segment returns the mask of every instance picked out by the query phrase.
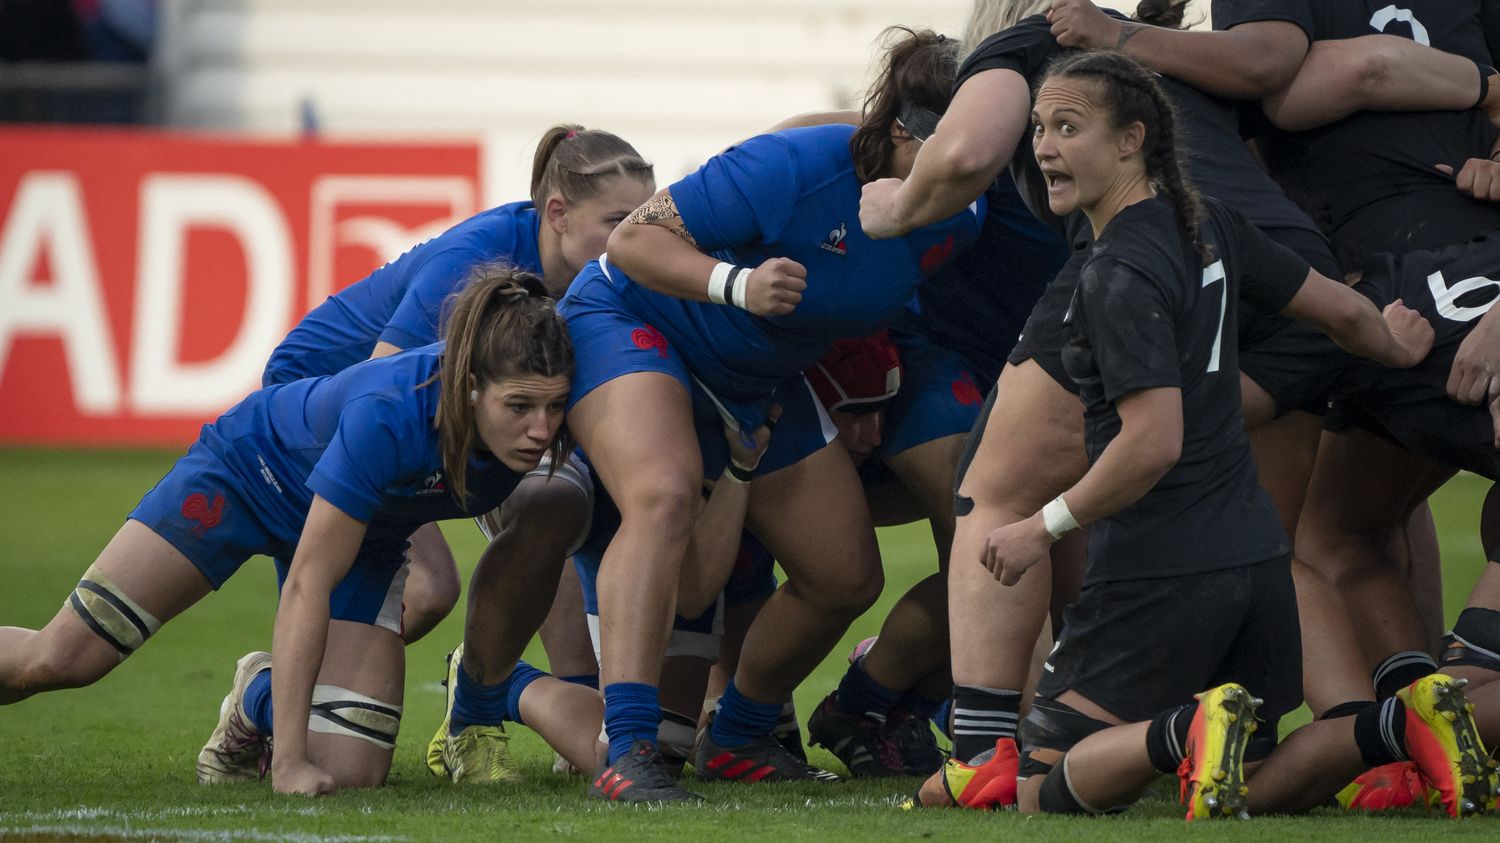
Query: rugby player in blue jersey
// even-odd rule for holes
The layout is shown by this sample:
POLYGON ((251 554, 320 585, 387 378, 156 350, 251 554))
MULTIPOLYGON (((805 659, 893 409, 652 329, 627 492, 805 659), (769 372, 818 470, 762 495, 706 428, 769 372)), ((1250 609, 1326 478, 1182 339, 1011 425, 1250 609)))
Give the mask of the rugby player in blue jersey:
MULTIPOLYGON (((304 317, 272 353, 263 374, 263 386, 334 373, 363 360, 436 342, 442 305, 478 264, 502 259, 517 268, 541 275, 554 295, 559 295, 587 261, 599 256, 612 229, 655 190, 653 169, 629 143, 608 132, 566 124, 551 127, 539 141, 533 160, 530 200, 510 203, 484 211, 423 242, 323 302, 304 317)), ((408 643, 419 640, 449 613, 461 594, 458 570, 436 526, 419 530, 412 538, 411 564, 401 630, 408 643)), ((521 516, 537 483, 526 481, 511 500, 512 511, 521 516)), ((575 523, 587 516, 587 497, 579 493, 572 502, 575 523)), ((515 523, 546 530, 555 520, 518 517, 515 523)), ((576 483, 585 482, 571 463, 558 468, 562 476, 576 483)), ((498 529, 497 513, 483 525, 491 535, 498 529)), ((553 498, 564 484, 552 483, 553 498)))
MULTIPOLYGON (((272 736, 277 750, 269 765, 276 791, 312 794, 381 783, 388 770, 400 722, 404 665, 399 626, 407 537, 422 524, 483 513, 498 506, 547 453, 560 453, 562 417, 574 364, 567 332, 538 276, 507 269, 488 269, 459 294, 448 317, 445 342, 350 367, 338 374, 260 389, 203 429, 198 442, 143 499, 44 629, 0 628, 0 702, 11 703, 43 691, 88 685, 110 672, 166 622, 224 583, 254 554, 273 556, 282 588, 271 651, 242 658, 214 736, 199 758, 200 780, 252 779, 266 762, 272 736)), ((522 667, 513 679, 534 700, 562 692, 571 701, 598 709, 587 692, 522 667)), ((562 717, 568 706, 550 698, 542 711, 562 717)), ((556 580, 530 585, 549 593, 556 580)), ((518 687, 511 699, 526 707, 518 687)))
MULTIPOLYGON (((703 478, 717 476, 727 463, 718 429, 723 416, 744 432, 760 428, 774 392, 819 358, 835 337, 865 335, 898 319, 919 283, 976 236, 983 209, 973 206, 899 239, 879 243, 865 236, 857 223, 859 188, 867 180, 906 173, 919 143, 901 123, 945 109, 955 45, 930 33, 914 34, 894 45, 877 84, 898 107, 890 114, 868 114, 860 127, 825 126, 759 136, 727 150, 644 205, 611 236, 610 253, 576 278, 562 306, 580 353, 570 426, 622 513, 621 528, 605 553, 599 583, 609 772, 632 787, 596 794, 624 800, 693 798, 664 774, 655 742, 661 715, 656 686, 694 506, 703 478)), ((847 452, 831 446, 833 427, 796 405, 812 403, 804 391, 776 399, 785 412, 751 490, 748 524, 782 563, 790 579, 766 604, 747 637, 744 657, 695 764, 700 775, 757 781, 823 777, 777 745, 770 732, 791 692, 880 591, 881 577, 874 535, 847 452)))

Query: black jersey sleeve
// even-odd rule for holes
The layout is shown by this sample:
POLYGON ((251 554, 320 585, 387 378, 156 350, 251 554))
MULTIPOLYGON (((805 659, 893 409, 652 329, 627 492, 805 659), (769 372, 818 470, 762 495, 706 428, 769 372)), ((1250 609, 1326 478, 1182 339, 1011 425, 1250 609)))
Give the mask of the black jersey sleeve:
POLYGON ((1226 208, 1227 215, 1232 222, 1235 241, 1234 269, 1240 276, 1239 298, 1270 312, 1282 311, 1301 288, 1311 268, 1309 263, 1294 251, 1272 240, 1237 212, 1226 208))
POLYGON ((1022 20, 1015 25, 988 37, 965 59, 959 69, 954 87, 955 92, 970 78, 982 72, 998 69, 1014 70, 1029 80, 1034 79, 1060 49, 1051 33, 1050 26, 1043 15, 1035 15, 1022 20))
POLYGON ((1266 21, 1285 21, 1293 23, 1303 29, 1310 41, 1315 40, 1315 23, 1310 3, 1306 0, 1212 0, 1212 27, 1217 30, 1226 30, 1242 24, 1266 21))
POLYGON ((1111 404, 1129 394, 1151 388, 1182 386, 1177 337, 1178 294, 1157 278, 1162 273, 1150 273, 1118 259, 1105 256, 1090 261, 1083 269, 1076 306, 1083 317, 1082 332, 1091 348, 1105 400, 1111 404))
POLYGON ((1491 63, 1495 63, 1500 57, 1500 0, 1483 0, 1481 7, 1481 23, 1491 63))

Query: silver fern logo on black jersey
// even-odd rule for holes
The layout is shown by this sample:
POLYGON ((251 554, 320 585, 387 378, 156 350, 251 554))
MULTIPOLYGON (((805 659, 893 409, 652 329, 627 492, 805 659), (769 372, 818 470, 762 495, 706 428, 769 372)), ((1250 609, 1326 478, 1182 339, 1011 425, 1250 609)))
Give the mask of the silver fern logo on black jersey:
POLYGON ((833 229, 821 243, 819 248, 842 257, 848 253, 845 244, 847 233, 846 224, 841 221, 837 228, 833 229))

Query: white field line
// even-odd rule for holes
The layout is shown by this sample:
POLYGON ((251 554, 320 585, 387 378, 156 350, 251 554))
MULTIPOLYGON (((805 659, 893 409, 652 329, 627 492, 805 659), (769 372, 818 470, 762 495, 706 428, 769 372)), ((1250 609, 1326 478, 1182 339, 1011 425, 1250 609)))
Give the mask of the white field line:
POLYGON ((0 822, 28 821, 33 822, 49 822, 112 819, 130 822, 268 813, 276 815, 315 816, 325 813, 321 807, 309 806, 286 810, 273 808, 256 810, 246 806, 206 806, 186 805, 157 807, 140 810, 122 810, 113 808, 86 806, 52 810, 8 813, 0 812, 0 822))
POLYGON ((189 829, 147 828, 124 826, 95 826, 82 824, 43 825, 0 827, 0 840, 10 835, 49 835, 68 838, 116 838, 122 840, 206 841, 210 843, 235 843, 239 841, 287 841, 291 843, 390 843, 408 838, 382 835, 333 835, 327 836, 300 832, 266 831, 255 829, 214 831, 189 829))

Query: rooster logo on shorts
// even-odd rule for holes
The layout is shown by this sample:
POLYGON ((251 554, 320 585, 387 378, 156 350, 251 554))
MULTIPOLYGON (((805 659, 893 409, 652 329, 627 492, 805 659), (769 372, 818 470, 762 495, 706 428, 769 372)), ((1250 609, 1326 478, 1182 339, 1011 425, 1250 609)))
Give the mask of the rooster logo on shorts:
POLYGON ((655 349, 659 357, 664 358, 668 357, 668 342, 664 335, 653 326, 647 325, 642 328, 635 329, 631 335, 632 342, 638 347, 644 350, 655 349))
POLYGON ((198 523, 193 529, 194 534, 200 538, 209 530, 221 523, 225 507, 225 498, 220 494, 215 494, 211 507, 206 495, 202 493, 194 493, 185 499, 181 508, 183 516, 198 523))

